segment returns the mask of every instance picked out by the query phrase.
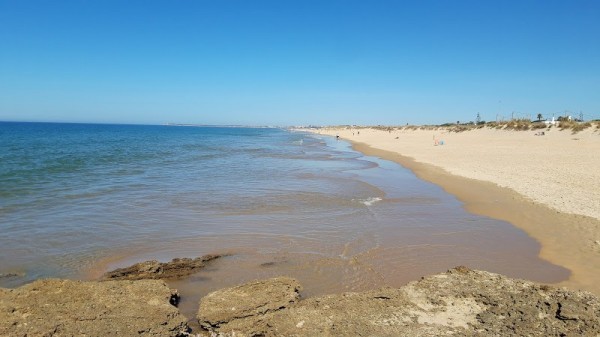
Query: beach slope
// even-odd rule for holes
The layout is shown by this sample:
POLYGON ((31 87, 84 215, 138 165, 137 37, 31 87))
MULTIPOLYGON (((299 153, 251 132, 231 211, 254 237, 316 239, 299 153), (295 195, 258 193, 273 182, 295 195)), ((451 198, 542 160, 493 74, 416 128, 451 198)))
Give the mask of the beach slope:
POLYGON ((541 132, 536 130, 518 131, 483 127, 461 132, 451 128, 437 127, 368 128, 344 127, 331 127, 309 130, 316 133, 338 137, 351 141, 355 149, 364 153, 397 162, 410 169, 421 178, 439 185, 465 203, 465 208, 473 213, 507 221, 520 228, 539 241, 542 247, 540 257, 572 270, 572 277, 562 284, 600 294, 600 208, 600 131, 595 127, 576 133, 554 127, 541 132))

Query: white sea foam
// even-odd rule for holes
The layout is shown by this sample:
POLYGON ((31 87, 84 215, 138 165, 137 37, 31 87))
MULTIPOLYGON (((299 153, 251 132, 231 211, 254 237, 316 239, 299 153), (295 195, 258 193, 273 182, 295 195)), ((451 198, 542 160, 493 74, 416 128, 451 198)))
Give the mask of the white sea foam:
POLYGON ((359 202, 360 202, 366 206, 370 206, 377 202, 381 201, 382 199, 383 198, 376 197, 373 197, 365 199, 360 199, 359 202))

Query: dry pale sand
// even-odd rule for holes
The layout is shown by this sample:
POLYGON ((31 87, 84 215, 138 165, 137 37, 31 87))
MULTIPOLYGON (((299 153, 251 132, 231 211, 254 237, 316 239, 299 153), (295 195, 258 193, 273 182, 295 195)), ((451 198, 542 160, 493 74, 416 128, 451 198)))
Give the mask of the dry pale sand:
POLYGON ((562 131, 555 127, 545 131, 545 136, 535 136, 538 131, 510 131, 484 128, 456 133, 443 128, 432 130, 395 129, 390 131, 361 128, 334 127, 320 129, 312 132, 335 136, 352 141, 356 149, 364 153, 395 161, 412 170, 419 177, 437 184, 464 202, 467 211, 507 221, 520 228, 539 241, 542 248, 539 256, 573 271, 570 279, 560 284, 573 288, 587 290, 600 295, 600 131, 594 127, 575 134, 568 130, 562 131), (435 141, 443 141, 444 145, 435 145, 435 141))

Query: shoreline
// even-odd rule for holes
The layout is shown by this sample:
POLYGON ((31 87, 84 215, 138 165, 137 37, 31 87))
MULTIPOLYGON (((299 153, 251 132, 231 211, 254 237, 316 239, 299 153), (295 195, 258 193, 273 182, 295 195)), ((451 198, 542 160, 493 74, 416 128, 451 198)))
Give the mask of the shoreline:
MULTIPOLYGON (((600 273, 600 246, 598 242, 600 230, 600 220, 589 216, 561 212, 521 194, 510 188, 488 181, 470 178, 454 174, 439 166, 422 162, 397 152, 379 148, 376 144, 358 141, 340 133, 340 138, 350 142, 355 150, 370 156, 374 156, 395 162, 409 169, 419 178, 437 185, 454 196, 464 204, 464 208, 471 213, 505 221, 524 231, 541 245, 539 256, 543 259, 571 270, 571 277, 555 285, 584 290, 600 295, 600 283, 597 278, 600 273)), ((329 129, 310 132, 333 136, 343 129, 329 129)))

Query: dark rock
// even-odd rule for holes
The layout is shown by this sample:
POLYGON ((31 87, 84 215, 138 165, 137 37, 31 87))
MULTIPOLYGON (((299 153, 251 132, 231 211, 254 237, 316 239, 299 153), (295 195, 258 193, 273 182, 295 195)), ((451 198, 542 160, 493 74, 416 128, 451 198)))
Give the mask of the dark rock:
POLYGON ((275 259, 274 260, 265 262, 260 264, 259 266, 261 267, 270 268, 268 267, 273 267, 288 263, 289 262, 287 258, 283 257, 279 257, 275 259))
POLYGON ((459 267, 444 273, 427 277, 397 289, 389 288, 358 293, 348 293, 311 298, 301 301, 281 299, 297 298, 293 294, 299 286, 295 283, 279 288, 277 279, 256 282, 211 293, 201 300, 198 316, 200 323, 212 333, 240 336, 433 336, 452 334, 464 336, 595 336, 600 334, 600 300, 590 293, 556 288, 531 282, 512 279, 496 274, 459 267))
POLYGON ((206 266, 207 261, 208 262, 224 256, 222 255, 206 255, 195 259, 187 258, 176 258, 169 262, 163 263, 155 260, 138 263, 126 268, 120 268, 104 274, 101 280, 130 280, 153 279, 176 279, 191 275, 199 271, 206 266))
POLYGON ((178 336, 184 336, 189 329, 185 319, 173 305, 169 303, 173 296, 172 292, 163 281, 156 280, 88 282, 52 279, 36 281, 16 289, 0 289, 0 336, 178 336))
POLYGON ((0 273, 0 279, 5 278, 9 278, 24 277, 25 275, 25 273, 18 273, 10 272, 8 273, 0 273))

